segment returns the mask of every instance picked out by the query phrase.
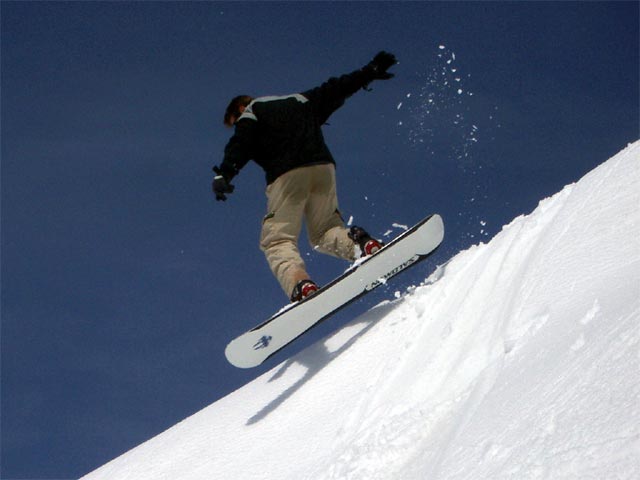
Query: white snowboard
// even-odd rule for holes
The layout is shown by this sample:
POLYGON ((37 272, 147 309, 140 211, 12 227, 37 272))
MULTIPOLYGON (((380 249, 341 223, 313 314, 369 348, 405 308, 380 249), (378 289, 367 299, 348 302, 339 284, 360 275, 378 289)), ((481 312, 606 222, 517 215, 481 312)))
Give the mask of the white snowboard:
POLYGON ((225 352, 226 357, 231 364, 240 368, 251 368, 259 365, 265 360, 308 330, 341 308, 380 285, 401 271, 428 257, 442 242, 444 235, 444 226, 440 216, 435 214, 426 218, 410 229, 403 233, 376 253, 355 266, 311 296, 282 310, 264 322, 231 341, 227 346, 225 352))

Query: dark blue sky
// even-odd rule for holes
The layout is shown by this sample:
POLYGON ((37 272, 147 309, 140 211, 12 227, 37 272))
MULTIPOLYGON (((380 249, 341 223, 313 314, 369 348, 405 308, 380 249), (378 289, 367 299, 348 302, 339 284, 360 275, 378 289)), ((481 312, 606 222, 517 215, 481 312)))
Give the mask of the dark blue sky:
MULTIPOLYGON (((375 304, 421 281, 434 267, 468 246, 490 239, 505 224, 597 166, 639 136, 638 2, 398 3, 190 3, 2 2, 2 322, 1 326, 2 378, 2 478, 73 478, 85 474, 237 388, 375 304), (236 191, 225 204, 215 202, 210 192, 211 170, 231 133, 221 125, 224 109, 232 95, 292 94, 364 65, 381 48, 397 54, 394 80, 374 83, 372 92, 359 92, 331 118, 324 134, 338 164, 339 199, 343 213, 379 236, 401 224, 410 225, 429 213, 440 212, 448 229, 444 244, 432 261, 420 266, 344 311, 258 369, 242 372, 225 363, 225 343, 280 308, 286 301, 256 245, 265 204, 263 173, 250 164, 235 181, 236 191)), ((338 260, 313 254, 304 248, 309 268, 318 282, 327 282, 347 267, 338 260)))

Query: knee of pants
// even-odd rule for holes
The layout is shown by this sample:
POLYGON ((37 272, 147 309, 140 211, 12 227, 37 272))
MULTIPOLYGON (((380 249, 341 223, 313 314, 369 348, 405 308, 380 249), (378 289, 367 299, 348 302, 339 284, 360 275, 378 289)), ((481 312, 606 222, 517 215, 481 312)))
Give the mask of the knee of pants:
POLYGON ((293 247, 297 248, 298 236, 293 232, 291 232, 281 226, 268 221, 263 224, 260 240, 260 247, 263 252, 267 252, 269 250, 277 247, 282 248, 289 248, 293 247))
POLYGON ((332 231, 336 229, 346 229, 340 212, 336 207, 333 212, 325 216, 319 217, 316 215, 307 217, 307 235, 312 246, 322 243, 323 239, 332 231))

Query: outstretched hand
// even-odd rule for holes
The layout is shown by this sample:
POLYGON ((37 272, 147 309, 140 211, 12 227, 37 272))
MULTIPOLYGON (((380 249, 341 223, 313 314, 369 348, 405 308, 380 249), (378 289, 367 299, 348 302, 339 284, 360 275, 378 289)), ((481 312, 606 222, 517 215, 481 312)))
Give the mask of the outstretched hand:
POLYGON ((389 69, 389 68, 397 63, 396 57, 391 53, 384 51, 380 51, 374 58, 367 66, 373 73, 375 79, 379 79, 386 80, 391 78, 395 75, 386 71, 389 69))

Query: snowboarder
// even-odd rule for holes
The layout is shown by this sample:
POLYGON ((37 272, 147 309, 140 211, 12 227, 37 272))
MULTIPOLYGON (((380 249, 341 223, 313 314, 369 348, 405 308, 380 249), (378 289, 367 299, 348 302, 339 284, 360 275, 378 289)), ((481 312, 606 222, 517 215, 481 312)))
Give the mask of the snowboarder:
POLYGON ((217 199, 223 201, 234 189, 231 181, 249 160, 253 160, 266 172, 267 213, 263 220, 260 242, 260 246, 273 273, 292 302, 298 301, 314 293, 319 288, 309 277, 298 249, 298 239, 304 218, 309 238, 314 250, 351 261, 360 256, 370 255, 381 248, 381 244, 360 227, 346 228, 338 209, 335 174, 335 162, 324 140, 321 128, 333 112, 343 105, 344 101, 360 89, 366 89, 373 80, 387 80, 394 76, 386 70, 398 62, 393 54, 381 51, 363 68, 336 78, 331 78, 320 86, 304 92, 283 96, 253 97, 241 94, 231 100, 224 117, 224 124, 236 130, 226 146, 222 163, 212 169, 216 174, 211 187, 217 199))

